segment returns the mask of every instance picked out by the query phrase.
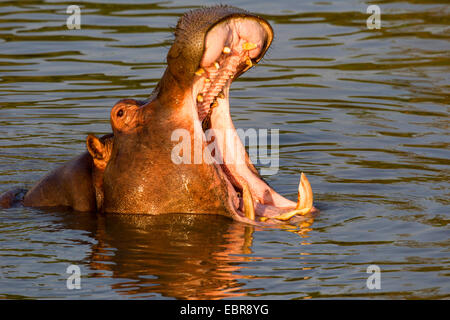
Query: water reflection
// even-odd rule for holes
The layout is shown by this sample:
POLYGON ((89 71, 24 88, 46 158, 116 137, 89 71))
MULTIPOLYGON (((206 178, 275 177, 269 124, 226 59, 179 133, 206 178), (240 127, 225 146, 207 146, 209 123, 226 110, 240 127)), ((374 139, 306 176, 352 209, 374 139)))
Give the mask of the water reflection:
POLYGON ((254 228, 219 216, 208 216, 179 214, 159 216, 115 215, 94 217, 90 216, 75 217, 69 214, 62 221, 66 228, 74 228, 89 231, 97 242, 92 248, 92 252, 86 261, 94 272, 91 276, 102 277, 107 272, 111 278, 124 279, 113 284, 112 289, 123 295, 133 296, 157 293, 165 297, 173 297, 183 299, 216 299, 245 295, 239 288, 244 284, 240 281, 241 275, 236 274, 251 252, 254 228), (95 227, 92 220, 96 220, 95 227))

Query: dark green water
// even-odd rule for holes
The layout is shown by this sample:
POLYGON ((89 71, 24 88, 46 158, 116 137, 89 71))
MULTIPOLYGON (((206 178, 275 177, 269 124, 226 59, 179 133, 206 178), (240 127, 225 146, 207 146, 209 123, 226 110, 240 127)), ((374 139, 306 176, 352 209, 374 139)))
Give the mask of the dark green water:
MULTIPOLYGON (((237 128, 280 128, 280 168, 278 174, 266 178, 282 195, 295 200, 299 171, 307 174, 314 190, 316 206, 322 210, 320 216, 298 227, 257 230, 216 216, 204 217, 182 215, 158 217, 113 215, 105 217, 67 212, 48 212, 24 207, 0 211, 0 298, 201 298, 296 299, 319 298, 448 298, 450 294, 449 90, 450 80, 449 7, 447 1, 376 1, 381 8, 381 30, 368 30, 366 8, 372 3, 361 1, 310 1, 302 3, 265 1, 229 1, 229 3, 263 15, 274 27, 275 40, 265 59, 232 85, 231 96, 232 115, 237 128), (73 263, 81 268, 81 290, 68 290, 66 268, 73 263), (368 290, 366 268, 373 263, 381 268, 381 289, 368 290)), ((81 30, 67 30, 66 9, 71 2, 53 1, 4 1, 0 3, 0 192, 19 186, 30 186, 47 172, 84 150, 86 133, 105 134, 110 132, 109 111, 117 100, 128 97, 143 99, 149 95, 165 68, 165 58, 172 38, 171 28, 186 10, 214 2, 182 1, 154 3, 122 1, 81 1, 81 30)))

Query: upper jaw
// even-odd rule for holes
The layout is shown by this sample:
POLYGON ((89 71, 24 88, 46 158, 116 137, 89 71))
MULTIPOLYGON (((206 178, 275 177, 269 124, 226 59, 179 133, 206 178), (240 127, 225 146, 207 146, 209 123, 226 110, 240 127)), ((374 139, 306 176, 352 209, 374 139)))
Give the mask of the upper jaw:
POLYGON ((263 19, 261 21, 254 17, 231 16, 221 20, 212 26, 205 35, 203 55, 197 68, 195 69, 192 88, 192 95, 195 99, 194 103, 197 107, 198 119, 202 121, 211 114, 213 108, 217 106, 217 99, 224 99, 224 92, 228 90, 232 81, 245 72, 260 60, 269 47, 272 40, 272 32, 270 26, 263 19))
MULTIPOLYGON (((201 134, 195 137, 203 140, 203 148, 207 145, 205 134, 206 129, 223 130, 231 129, 235 131, 229 112, 229 102, 228 95, 231 82, 258 62, 263 56, 272 42, 273 33, 269 24, 263 19, 243 13, 232 13, 217 20, 205 31, 202 46, 203 50, 200 56, 195 59, 197 63, 191 64, 181 73, 184 80, 180 87, 188 89, 184 106, 189 105, 194 123, 195 131, 201 134)), ((289 219, 292 212, 304 214, 312 209, 304 207, 300 208, 296 203, 281 196, 272 189, 256 174, 249 167, 247 162, 240 166, 233 166, 227 163, 220 165, 214 164, 220 176, 224 177, 228 194, 229 207, 232 215, 236 220, 252 223, 256 223, 256 217, 289 219), (269 193, 269 200, 265 197, 269 193)), ((169 70, 174 79, 177 79, 176 68, 169 68, 174 66, 170 58, 183 57, 179 47, 174 46, 168 56, 169 70)), ((220 151, 222 153, 229 147, 225 144, 220 151)), ((234 142, 238 142, 238 135, 233 135, 234 142)), ((240 141, 239 148, 245 152, 245 149, 240 141)), ((186 58, 187 63, 193 61, 186 58)), ((304 188, 305 183, 299 185, 304 188)), ((303 194, 313 194, 306 193, 303 188, 303 194)))

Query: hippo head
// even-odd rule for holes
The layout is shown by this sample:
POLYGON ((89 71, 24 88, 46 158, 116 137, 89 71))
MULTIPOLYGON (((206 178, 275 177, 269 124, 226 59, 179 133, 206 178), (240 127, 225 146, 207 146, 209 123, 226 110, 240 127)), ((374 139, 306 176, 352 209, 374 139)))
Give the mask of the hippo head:
POLYGON ((192 11, 182 16, 176 27, 174 42, 167 55, 167 67, 162 78, 148 101, 141 102, 131 99, 125 99, 118 102, 111 111, 111 124, 114 134, 110 156, 103 172, 103 208, 105 212, 158 214, 169 213, 223 214, 242 221, 264 220, 285 213, 292 216, 293 210, 311 211, 312 205, 312 193, 306 179, 299 190, 303 193, 298 204, 279 195, 263 181, 250 161, 235 129, 229 111, 229 91, 232 81, 259 61, 268 49, 273 39, 273 31, 268 22, 261 18, 244 10, 228 6, 217 6, 192 11), (230 161, 229 154, 241 154, 241 161, 230 161))

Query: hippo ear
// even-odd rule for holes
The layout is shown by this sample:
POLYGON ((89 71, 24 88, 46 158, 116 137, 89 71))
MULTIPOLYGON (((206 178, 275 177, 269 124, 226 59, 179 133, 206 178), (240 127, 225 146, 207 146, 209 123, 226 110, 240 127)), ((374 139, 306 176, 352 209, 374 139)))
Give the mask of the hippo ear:
POLYGON ((105 146, 96 136, 92 135, 88 135, 86 142, 88 151, 92 157, 93 159, 102 160, 105 158, 105 146))

